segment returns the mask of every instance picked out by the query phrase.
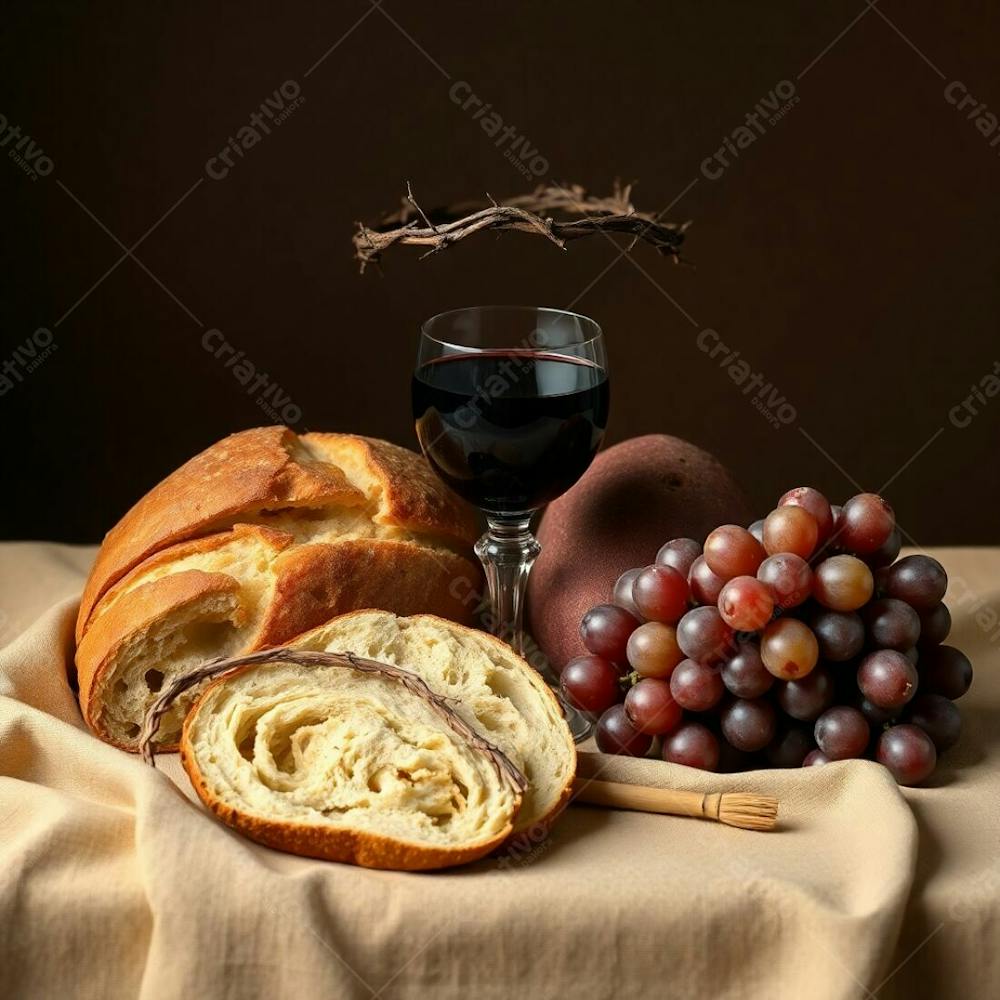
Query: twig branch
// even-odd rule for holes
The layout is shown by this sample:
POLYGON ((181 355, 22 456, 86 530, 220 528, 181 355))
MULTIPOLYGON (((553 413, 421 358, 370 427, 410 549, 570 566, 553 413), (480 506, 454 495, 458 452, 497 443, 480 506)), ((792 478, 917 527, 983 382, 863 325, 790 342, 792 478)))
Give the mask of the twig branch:
POLYGON ((449 246, 482 230, 515 231, 539 234, 564 251, 569 241, 602 232, 632 235, 634 243, 643 239, 661 254, 678 260, 687 224, 661 223, 658 214, 637 211, 631 202, 631 186, 615 183, 611 196, 602 198, 591 196, 579 185, 537 187, 531 194, 513 197, 499 202, 489 195, 486 202, 465 202, 426 212, 418 204, 408 182, 406 196, 399 210, 384 217, 378 226, 370 227, 360 223, 352 241, 362 272, 368 263, 377 263, 386 249, 398 243, 428 248, 421 258, 440 252, 449 246))

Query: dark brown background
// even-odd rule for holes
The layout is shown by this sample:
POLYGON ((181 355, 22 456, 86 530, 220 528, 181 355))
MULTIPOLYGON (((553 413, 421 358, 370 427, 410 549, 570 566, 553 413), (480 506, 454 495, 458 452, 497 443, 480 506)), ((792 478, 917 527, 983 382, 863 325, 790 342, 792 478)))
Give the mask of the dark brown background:
POLYGON ((786 487, 809 482, 839 497, 885 484, 907 531, 921 543, 998 542, 996 444, 1000 398, 961 431, 947 417, 997 358, 1000 156, 942 94, 953 78, 1000 112, 997 48, 1000 12, 992 3, 826 3, 406 4, 337 3, 21 5, 9 10, 0 47, 1 113, 35 139, 56 162, 52 174, 34 183, 6 158, 0 158, 3 211, 1 363, 40 325, 53 329, 59 350, 0 399, 3 445, 0 536, 95 540, 134 499, 183 459, 231 430, 270 422, 227 370, 200 346, 204 328, 217 327, 303 407, 302 427, 355 431, 413 444, 407 384, 420 320, 447 307, 489 302, 570 305, 599 319, 610 341, 613 395, 609 440, 664 430, 707 446, 733 469, 763 513, 786 487), (423 202, 523 192, 530 185, 448 94, 463 79, 547 158, 553 176, 605 191, 616 175, 638 179, 637 205, 693 221, 686 252, 697 268, 677 268, 640 246, 631 261, 600 236, 563 253, 535 237, 479 238, 428 261, 403 248, 385 259, 385 277, 358 274, 349 248, 353 220, 394 207, 408 178, 423 202), (298 82, 306 102, 220 181, 204 179, 134 252, 106 275, 133 244, 204 174, 206 161, 286 79, 298 82), (797 421, 776 431, 694 343, 700 328, 713 327, 797 407, 797 421), (795 80, 800 102, 714 182, 699 176, 699 165, 780 80, 795 80))

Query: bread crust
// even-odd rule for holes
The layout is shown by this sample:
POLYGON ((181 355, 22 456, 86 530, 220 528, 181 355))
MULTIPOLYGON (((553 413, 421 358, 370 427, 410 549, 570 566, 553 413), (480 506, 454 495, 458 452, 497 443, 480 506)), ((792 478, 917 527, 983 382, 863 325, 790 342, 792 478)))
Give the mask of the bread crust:
POLYGON ((214 681, 206 687, 188 713, 183 726, 180 747, 182 765, 202 803, 225 824, 253 840, 266 846, 294 854, 378 869, 409 871, 433 870, 465 864, 482 858, 505 842, 513 828, 509 822, 497 835, 458 847, 443 847, 392 838, 362 830, 315 825, 285 820, 266 819, 229 806, 212 793, 199 770, 190 741, 190 730, 205 699, 211 690, 254 667, 246 667, 214 681))
POLYGON ((182 614, 200 605, 214 604, 222 608, 228 607, 234 625, 239 624, 244 611, 239 602, 239 583, 226 574, 187 570, 140 586, 124 595, 91 625, 78 648, 76 660, 78 675, 80 704, 84 719, 94 732, 107 742, 128 750, 136 749, 113 738, 101 720, 102 701, 98 696, 103 681, 114 661, 130 642, 141 642, 162 619, 164 614, 182 614))
POLYGON ((376 522, 436 536, 463 549, 475 542, 479 534, 478 522, 475 510, 449 490, 445 489, 428 464, 407 449, 383 440, 358 436, 312 432, 302 436, 304 442, 322 447, 335 441, 342 448, 352 451, 372 475, 379 480, 381 488, 380 507, 374 518, 376 522))
POLYGON ((405 617, 428 607, 442 608, 455 621, 469 621, 474 609, 455 596, 456 591, 464 596, 478 580, 478 569, 467 560, 448 552, 433 552, 406 542, 381 540, 375 548, 367 539, 297 546, 284 553, 278 560, 274 593, 254 648, 279 645, 338 616, 354 610, 360 604, 373 605, 405 617), (460 589, 453 586, 456 580, 467 581, 460 589))
POLYGON ((96 603, 113 584, 147 557, 165 547, 231 525, 239 515, 266 509, 315 506, 335 502, 345 506, 362 504, 365 498, 335 466, 304 466, 295 460, 296 434, 284 426, 251 429, 233 434, 196 455, 141 498, 106 536, 85 587, 77 624, 77 642, 81 639, 96 603))
POLYGON ((207 448, 163 480, 132 507, 106 536, 84 590, 77 625, 77 642, 82 637, 98 601, 123 576, 152 555, 173 544, 231 527, 243 517, 286 508, 360 507, 368 500, 366 496, 323 451, 333 445, 350 453, 381 486, 376 521, 449 541, 454 549, 465 549, 475 541, 477 530, 475 512, 444 487, 419 455, 388 442, 351 435, 315 433, 298 436, 287 427, 276 426, 240 431, 207 448))

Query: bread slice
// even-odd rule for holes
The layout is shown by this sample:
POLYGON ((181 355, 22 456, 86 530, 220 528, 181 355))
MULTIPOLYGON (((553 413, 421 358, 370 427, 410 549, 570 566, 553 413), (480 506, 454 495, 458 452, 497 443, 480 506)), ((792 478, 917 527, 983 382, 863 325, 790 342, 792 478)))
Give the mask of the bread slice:
POLYGON ((577 762, 574 741, 554 695, 539 674, 502 641, 483 633, 428 614, 402 618, 384 611, 366 610, 339 616, 290 643, 298 649, 348 652, 401 667, 419 675, 433 692, 444 697, 470 727, 501 750, 529 781, 514 827, 515 833, 545 830, 568 800, 577 762))
POLYGON ((365 674, 347 664, 309 665, 278 659, 222 676, 205 689, 185 721, 181 746, 183 764, 203 802, 226 823, 260 843, 291 852, 370 867, 415 870, 448 867, 480 858, 508 838, 522 800, 523 780, 492 747, 487 747, 418 679, 385 675, 372 663, 365 674))

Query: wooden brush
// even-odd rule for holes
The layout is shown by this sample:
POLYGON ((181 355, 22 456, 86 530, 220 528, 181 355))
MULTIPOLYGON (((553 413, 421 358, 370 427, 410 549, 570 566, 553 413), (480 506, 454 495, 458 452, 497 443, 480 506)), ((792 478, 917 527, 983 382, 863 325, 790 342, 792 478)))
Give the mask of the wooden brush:
POLYGON ((767 831, 775 828, 777 822, 778 800, 772 797, 740 792, 706 793, 665 789, 577 777, 574 782, 572 801, 594 805, 654 813, 704 818, 747 830, 767 831))

